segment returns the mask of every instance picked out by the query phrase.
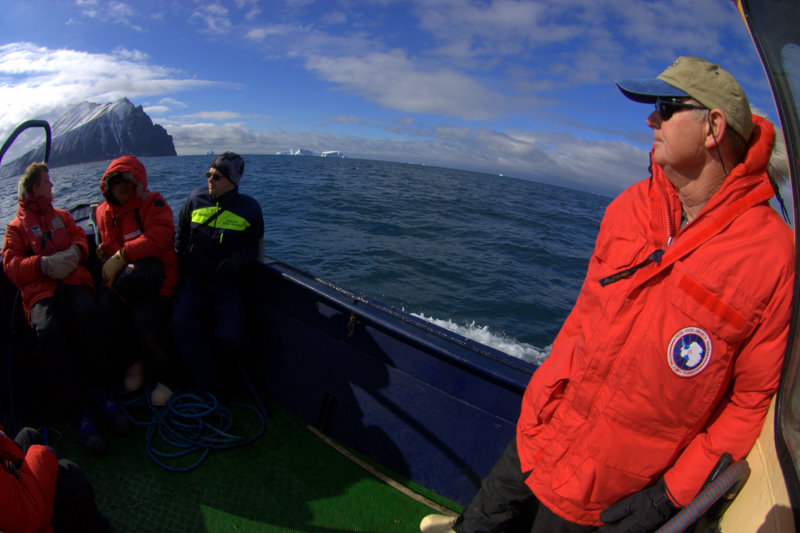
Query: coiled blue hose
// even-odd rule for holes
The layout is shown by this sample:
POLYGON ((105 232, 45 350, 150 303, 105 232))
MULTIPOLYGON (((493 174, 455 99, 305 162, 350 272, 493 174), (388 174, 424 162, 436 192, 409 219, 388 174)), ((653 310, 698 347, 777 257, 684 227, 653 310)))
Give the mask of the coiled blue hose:
POLYGON ((737 483, 744 480, 749 476, 750 470, 749 466, 745 460, 741 460, 734 463, 726 469, 702 490, 693 500, 668 522, 658 529, 656 533, 681 533, 689 527, 737 483))
POLYGON ((153 414, 151 421, 139 421, 127 413, 134 424, 147 427, 146 440, 146 453, 159 467, 172 472, 188 472, 198 467, 212 450, 221 450, 244 446, 254 441, 263 434, 265 427, 265 418, 259 410, 247 404, 231 404, 230 407, 243 407, 255 412, 260 421, 260 427, 256 434, 248 438, 230 434, 229 431, 233 424, 233 417, 229 408, 219 403, 216 397, 210 393, 191 392, 172 394, 166 407, 156 408, 150 401, 149 391, 145 391, 144 398, 138 397, 125 403, 125 407, 146 404, 153 414), (187 466, 172 466, 166 462, 179 459, 199 452, 199 457, 192 463, 187 466), (164 450, 164 444, 170 447, 169 451, 164 450))

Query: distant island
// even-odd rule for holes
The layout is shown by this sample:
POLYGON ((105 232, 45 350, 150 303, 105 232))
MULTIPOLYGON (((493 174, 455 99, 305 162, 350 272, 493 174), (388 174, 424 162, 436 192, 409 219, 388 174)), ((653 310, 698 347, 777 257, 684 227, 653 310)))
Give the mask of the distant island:
POLYGON ((341 151, 337 150, 318 152, 313 151, 307 149, 300 148, 293 150, 280 152, 276 152, 276 155, 304 156, 327 157, 340 158, 344 158, 345 156, 341 151))
MULTIPOLYGON (((71 108, 51 124, 52 142, 48 165, 53 168, 66 165, 106 160, 129 154, 143 157, 152 156, 173 156, 177 155, 172 138, 162 126, 153 123, 141 106, 135 107, 126 97, 115 102, 104 104, 84 102, 71 108)), ((44 143, 0 168, 0 176, 11 176, 21 174, 30 162, 43 160, 45 147, 44 143)))

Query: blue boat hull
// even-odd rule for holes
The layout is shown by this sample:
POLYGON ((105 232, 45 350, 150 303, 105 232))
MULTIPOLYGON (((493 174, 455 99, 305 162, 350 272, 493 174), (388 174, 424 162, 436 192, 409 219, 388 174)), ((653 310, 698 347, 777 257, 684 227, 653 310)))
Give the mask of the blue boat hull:
POLYGON ((522 396, 534 366, 348 291, 275 261, 260 265, 252 283, 253 308, 251 373, 265 395, 290 410, 320 430, 406 478, 465 506, 514 434, 522 396))

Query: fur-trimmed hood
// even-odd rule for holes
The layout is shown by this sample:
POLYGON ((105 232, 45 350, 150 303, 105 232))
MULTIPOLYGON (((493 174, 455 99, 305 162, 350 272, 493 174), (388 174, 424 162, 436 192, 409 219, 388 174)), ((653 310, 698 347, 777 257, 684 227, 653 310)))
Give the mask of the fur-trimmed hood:
POLYGON ((134 177, 131 181, 135 187, 135 196, 140 199, 144 199, 148 193, 146 170, 142 163, 135 157, 130 155, 126 155, 112 161, 107 169, 101 179, 100 188, 105 199, 110 203, 114 204, 118 203, 111 197, 108 181, 109 176, 116 173, 130 173, 134 177))

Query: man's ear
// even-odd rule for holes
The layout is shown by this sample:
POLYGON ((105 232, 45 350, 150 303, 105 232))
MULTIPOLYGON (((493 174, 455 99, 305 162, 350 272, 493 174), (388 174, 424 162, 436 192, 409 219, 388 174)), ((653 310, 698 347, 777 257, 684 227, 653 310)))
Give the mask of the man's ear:
POLYGON ((728 128, 726 118, 721 110, 717 109, 713 109, 708 112, 706 127, 706 135, 705 144, 707 148, 712 149, 718 147, 719 143, 724 136, 728 128))

